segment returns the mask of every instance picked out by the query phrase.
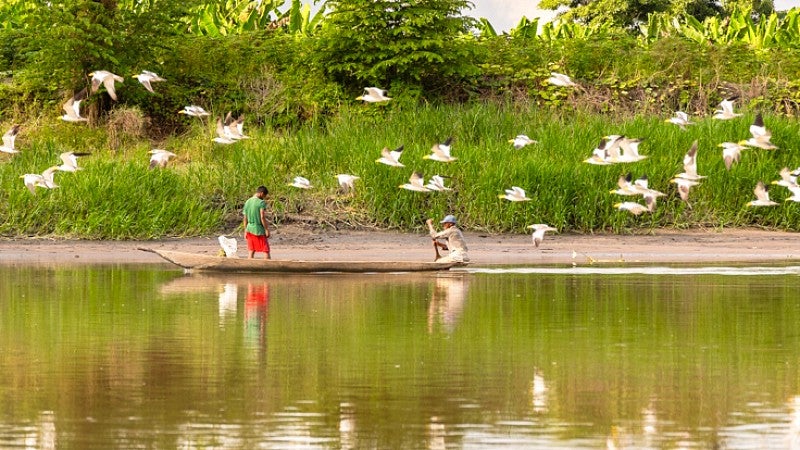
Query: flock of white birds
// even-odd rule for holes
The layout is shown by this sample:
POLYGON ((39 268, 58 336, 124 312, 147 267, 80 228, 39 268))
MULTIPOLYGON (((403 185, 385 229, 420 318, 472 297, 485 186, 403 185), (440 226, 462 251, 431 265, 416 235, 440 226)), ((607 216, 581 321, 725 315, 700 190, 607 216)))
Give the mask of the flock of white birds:
MULTIPOLYGON (((648 157, 639 153, 638 147, 642 140, 619 135, 610 135, 602 138, 585 163, 597 165, 607 165, 636 162, 648 157)), ((637 215, 654 211, 657 198, 666 195, 649 187, 646 175, 632 181, 631 173, 618 179, 618 187, 610 192, 624 196, 642 196, 644 204, 632 201, 615 203, 614 207, 637 215)), ((747 148, 778 149, 771 141, 771 133, 764 125, 762 116, 759 112, 750 128, 751 138, 737 142, 725 142, 721 144, 726 169, 730 170, 732 164, 739 161, 741 151, 747 148)), ((54 180, 56 171, 75 172, 81 169, 76 159, 89 153, 64 152, 59 156, 63 164, 50 166, 40 174, 25 174, 20 177, 33 195, 38 187, 49 189, 58 187, 54 180)), ((690 189, 706 177, 697 173, 697 155, 698 145, 696 140, 683 158, 684 172, 676 175, 669 181, 676 184, 681 199, 688 203, 690 189)), ((217 119, 214 142, 227 145, 249 137, 243 133, 244 116, 234 119, 229 111, 226 117, 217 119)), ((419 192, 450 191, 450 187, 445 186, 445 177, 437 174, 426 182, 421 174, 414 171, 407 182, 398 188, 419 192)), ((102 85, 111 99, 117 101, 116 83, 122 83, 124 78, 104 70, 90 72, 92 94, 96 93, 102 85)), ((64 114, 61 119, 68 122, 88 122, 80 113, 80 103, 90 95, 85 87, 63 103, 64 114)), ((800 202, 800 187, 797 182, 800 168, 793 171, 785 168, 780 171, 781 179, 773 182, 790 190, 792 194, 786 201, 800 202)), ((429 155, 424 155, 424 159, 446 163, 458 160, 451 153, 452 136, 443 142, 434 144, 429 155)), ((403 150, 401 146, 393 150, 384 147, 376 162, 394 167, 406 167, 400 160, 403 150)), ((367 87, 357 100, 369 103, 379 103, 391 100, 386 90, 376 87, 367 87)), ((152 149, 150 153, 150 168, 164 168, 176 154, 162 149, 152 149)), ((734 111, 734 98, 722 101, 713 115, 714 119, 727 120, 742 116, 734 111)), ((15 140, 21 126, 16 124, 3 135, 0 152, 16 154, 15 140)), ((756 198, 747 206, 771 206, 779 204, 770 200, 766 186, 760 180, 754 190, 756 198)), ((145 70, 134 76, 147 91, 154 93, 151 83, 167 81, 153 72, 145 70)), ((513 186, 497 197, 513 202, 531 201, 524 189, 518 186, 513 186)), ((348 192, 355 188, 355 182, 361 177, 351 174, 335 174, 341 191, 348 192)), ((546 232, 557 230, 546 224, 534 224, 527 227, 533 229, 532 238, 537 248, 542 241, 546 232)), ((566 88, 578 86, 566 75, 553 72, 547 80, 549 84, 566 88)), ((678 111, 665 122, 678 125, 682 129, 694 124, 685 112, 678 111)), ((191 105, 178 112, 188 116, 202 118, 209 116, 209 112, 197 105, 191 105)), ((538 142, 521 133, 509 141, 516 150, 538 142)), ((301 189, 313 189, 311 182, 303 176, 296 176, 289 185, 301 189)))

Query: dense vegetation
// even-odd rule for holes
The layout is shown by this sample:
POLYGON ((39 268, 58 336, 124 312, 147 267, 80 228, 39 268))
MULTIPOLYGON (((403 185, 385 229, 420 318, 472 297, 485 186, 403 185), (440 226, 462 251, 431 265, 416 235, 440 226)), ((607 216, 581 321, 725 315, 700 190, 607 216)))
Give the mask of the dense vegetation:
MULTIPOLYGON (((17 155, 0 154, 0 232, 4 235, 56 235, 97 238, 137 238, 229 232, 238 225, 240 206, 258 183, 268 185, 275 223, 300 220, 318 224, 418 228, 426 217, 455 212, 467 228, 519 232, 532 222, 547 222, 563 230, 588 232, 674 226, 757 226, 800 229, 800 212, 795 202, 764 209, 746 208, 757 180, 777 180, 779 168, 800 166, 797 114, 800 97, 800 22, 797 11, 760 17, 741 9, 700 21, 690 14, 653 14, 636 28, 562 21, 548 24, 524 20, 512 31, 498 35, 486 21, 474 21, 453 13, 469 4, 461 0, 408 1, 394 8, 374 9, 372 1, 328 2, 327 14, 313 14, 299 2, 256 2, 62 1, 16 0, 0 6, 4 26, 0 32, 0 131, 21 123, 17 155), (627 171, 649 176, 651 187, 667 193, 653 213, 635 217, 612 208, 621 198, 607 193, 627 171), (63 101, 88 84, 87 73, 102 68, 126 77, 115 103, 101 90, 82 104, 88 125, 58 121, 63 101), (640 151, 650 158, 636 164, 599 167, 581 163, 604 135, 621 134, 645 139, 640 151), (756 112, 762 112, 779 151, 751 150, 727 173, 717 143, 745 139, 756 112), (56 164, 62 151, 92 151, 80 161, 85 170, 55 176, 60 188, 29 193, 18 177, 56 164), (689 204, 680 201, 669 178, 682 171, 682 157, 695 138, 700 141, 699 172, 709 178, 692 191, 689 204), (215 119, 229 111, 245 115, 248 140, 227 146, 212 143, 215 119), (415 193, 397 189, 415 169, 427 177, 446 174, 450 192, 415 193), (445 164, 422 159, 432 144, 452 135, 455 163, 445 164), (719 100, 733 96, 743 116, 726 122, 709 118, 719 100), (165 148, 179 155, 165 170, 147 170, 150 148, 165 148), (383 104, 361 104, 353 99, 371 85, 387 88, 393 100, 383 104), (402 169, 376 164, 381 148, 405 145, 402 169), (145 68, 166 77, 151 94, 129 76, 145 68), (496 196, 514 184, 527 190, 533 202, 500 202, 496 196), (663 120, 680 108, 699 122, 683 131, 663 120), (340 193, 334 175, 346 172, 361 176, 351 194, 340 193), (209 119, 192 119, 176 113, 188 104, 198 104, 213 112, 209 119), (574 89, 547 84, 551 71, 567 73, 580 84, 574 89), (521 132, 540 142, 516 151, 507 141, 521 132), (316 188, 303 192, 286 185, 296 175, 308 177, 316 188)), ((775 187, 772 198, 779 201, 789 194, 775 187)))

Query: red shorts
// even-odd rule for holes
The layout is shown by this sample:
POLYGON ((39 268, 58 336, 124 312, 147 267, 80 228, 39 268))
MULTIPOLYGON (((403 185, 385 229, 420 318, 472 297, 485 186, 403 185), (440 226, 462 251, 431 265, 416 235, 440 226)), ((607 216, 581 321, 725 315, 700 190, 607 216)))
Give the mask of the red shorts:
POLYGON ((247 246, 249 251, 270 253, 270 247, 266 235, 256 235, 246 232, 245 237, 247 242, 247 246))

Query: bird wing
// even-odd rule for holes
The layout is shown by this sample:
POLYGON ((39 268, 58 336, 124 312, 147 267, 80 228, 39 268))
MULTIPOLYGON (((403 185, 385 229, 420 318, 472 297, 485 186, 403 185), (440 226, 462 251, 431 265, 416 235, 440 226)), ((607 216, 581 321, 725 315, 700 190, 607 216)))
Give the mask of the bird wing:
POLYGON ((764 125, 762 113, 758 113, 755 118, 753 124, 748 128, 752 136, 757 139, 762 136, 765 136, 768 132, 764 125))
POLYGON ((88 95, 87 88, 83 88, 64 103, 63 108, 66 114, 67 115, 76 119, 80 119, 80 104, 88 95))
POLYGON ((620 141, 620 145, 622 149, 624 155, 634 157, 638 157, 639 155, 638 147, 642 140, 640 139, 629 139, 625 138, 620 141))
POLYGON ((226 131, 221 118, 220 117, 217 121, 216 132, 217 136, 221 138, 228 138, 226 131))
POLYGON ((14 125, 11 129, 4 134, 2 138, 3 146, 10 149, 15 149, 15 139, 17 134, 20 127, 19 125, 14 125))
POLYGON ((368 95, 378 98, 383 98, 387 95, 387 91, 384 90, 376 87, 367 87, 364 92, 368 95))
POLYGON ((389 154, 392 160, 396 161, 394 162, 399 162, 399 158, 400 158, 404 149, 404 145, 400 146, 394 150, 390 151, 389 154))
POLYGON ((446 159, 450 157, 449 147, 447 150, 446 150, 438 144, 434 144, 432 147, 431 151, 435 154, 442 158, 446 159))
POLYGON ((769 197, 768 192, 763 182, 759 181, 754 189, 754 193, 757 199, 764 202, 769 202, 769 197))
POLYGON ((690 189, 690 184, 680 183, 678 185, 678 190, 680 197, 683 201, 688 201, 688 197, 690 189))
POLYGON ((683 161, 684 167, 685 172, 689 174, 696 174, 696 156, 698 148, 698 142, 696 139, 689 150, 686 154, 683 161))
POLYGON ((93 77, 92 75, 91 84, 91 92, 94 93, 97 91, 104 78, 101 75, 100 71, 96 72, 95 71, 93 77))
POLYGON ((152 93, 154 93, 154 91, 152 87, 150 82, 152 78, 145 76, 139 76, 139 82, 144 86, 146 90, 152 93))
POLYGON ((59 170, 59 166, 51 166, 42 173, 42 177, 45 182, 46 186, 51 188, 56 186, 54 182, 54 176, 55 172, 59 170))
POLYGON ((791 173, 787 167, 785 167, 780 170, 779 174, 782 180, 788 183, 789 184, 795 184, 796 182, 796 178, 793 179, 791 173))
POLYGON ((410 184, 420 187, 424 187, 424 180, 421 174, 417 172, 413 172, 410 178, 409 179, 410 184))
POLYGON ((723 113, 728 115, 732 115, 734 114, 733 109, 733 101, 731 100, 726 99, 726 100, 721 101, 719 105, 722 110, 723 113))
POLYGON ((656 202, 656 196, 648 194, 644 194, 644 200, 648 211, 652 213, 655 208, 656 202))
POLYGON ((619 177, 617 185, 622 189, 625 189, 630 187, 631 177, 632 177, 631 173, 626 174, 628 175, 623 175, 619 177))
POLYGON ((117 100, 117 96, 115 90, 115 78, 112 74, 108 74, 103 80, 103 84, 107 91, 109 95, 113 100, 117 100))
POLYGON ((65 165, 70 167, 77 168, 78 165, 76 156, 71 152, 64 152, 60 154, 60 158, 61 160, 65 165))
POLYGON ((544 237, 545 231, 544 229, 535 229, 535 230, 532 235, 532 240, 536 247, 538 248, 544 237))

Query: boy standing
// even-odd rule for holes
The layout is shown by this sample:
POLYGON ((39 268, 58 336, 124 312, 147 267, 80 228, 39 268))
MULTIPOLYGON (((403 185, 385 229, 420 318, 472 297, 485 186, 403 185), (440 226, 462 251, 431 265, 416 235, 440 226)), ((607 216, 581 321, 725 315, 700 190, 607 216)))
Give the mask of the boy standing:
POLYGON ((265 252, 265 259, 270 259, 270 248, 268 240, 270 233, 267 223, 266 214, 266 203, 264 199, 268 193, 267 188, 263 185, 258 187, 254 195, 246 201, 243 210, 243 227, 245 231, 245 240, 246 240, 250 259, 254 258, 255 252, 265 252))

